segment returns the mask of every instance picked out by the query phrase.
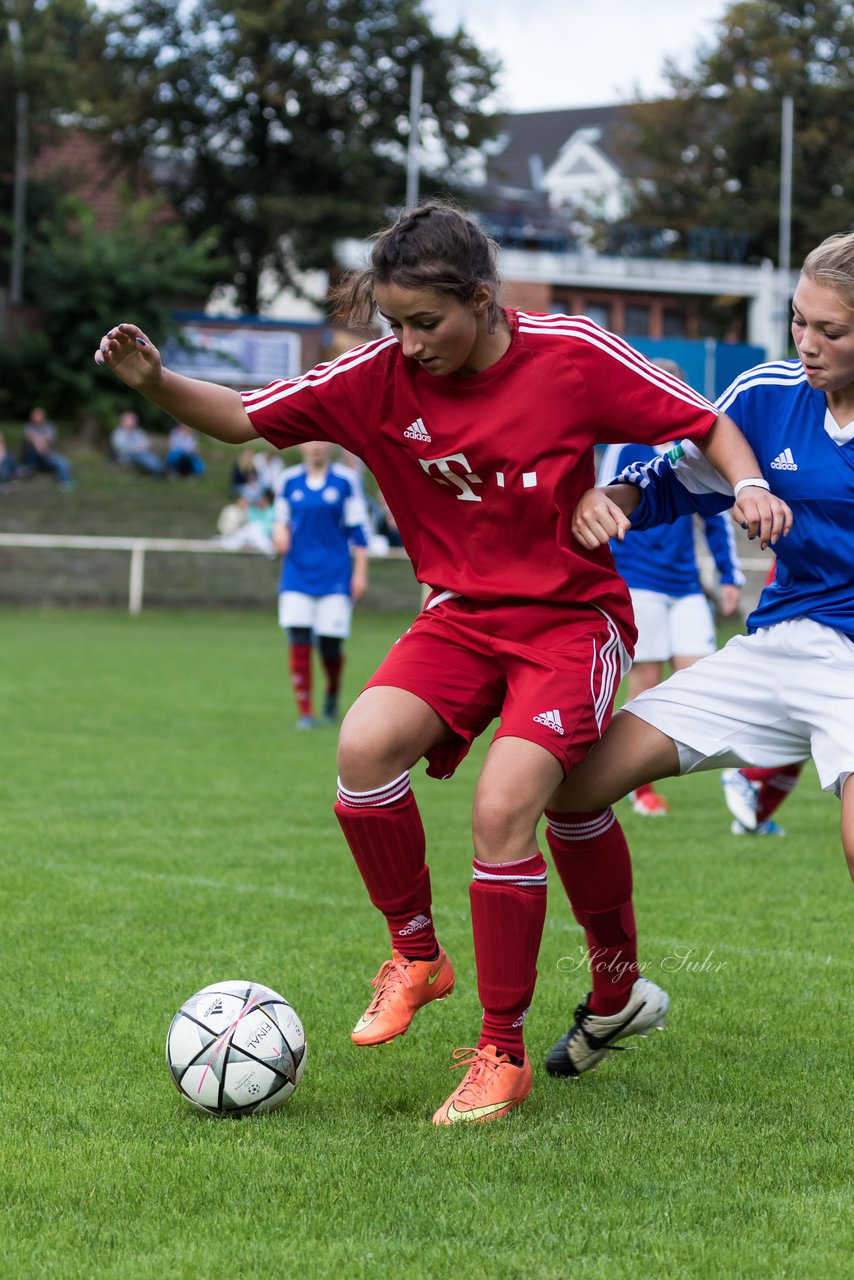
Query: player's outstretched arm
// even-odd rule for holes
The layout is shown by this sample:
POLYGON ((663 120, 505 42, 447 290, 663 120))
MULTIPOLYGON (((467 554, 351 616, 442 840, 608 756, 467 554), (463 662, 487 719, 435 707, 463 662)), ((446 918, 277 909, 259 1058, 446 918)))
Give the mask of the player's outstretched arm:
POLYGON ((585 547, 592 550, 605 544, 612 538, 622 541, 631 526, 630 516, 640 501, 640 494, 635 484, 615 483, 604 487, 590 489, 583 494, 574 512, 572 524, 572 531, 576 539, 585 547))
POLYGON ((740 487, 733 508, 733 517, 747 530, 749 539, 759 538, 762 549, 776 542, 781 535, 787 535, 792 526, 792 513, 788 505, 771 493, 764 481, 754 452, 736 424, 725 414, 720 414, 710 432, 696 444, 707 460, 733 488, 740 487), (757 486, 743 483, 751 479, 760 481, 757 486))
POLYGON ((123 322, 103 336, 94 357, 96 364, 109 368, 120 380, 172 416, 201 432, 229 443, 246 443, 259 437, 245 412, 240 396, 232 389, 175 374, 163 366, 158 349, 137 325, 123 322))

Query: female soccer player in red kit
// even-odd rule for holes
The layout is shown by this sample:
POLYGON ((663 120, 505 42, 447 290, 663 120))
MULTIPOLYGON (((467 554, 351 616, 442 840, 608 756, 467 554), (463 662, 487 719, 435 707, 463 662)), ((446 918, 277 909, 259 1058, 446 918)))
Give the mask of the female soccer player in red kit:
MULTIPOLYGON (((473 810, 474 870, 470 899, 482 1024, 476 1047, 454 1053, 466 1076, 433 1117, 436 1125, 500 1117, 525 1098, 532 1086, 522 1027, 532 998, 546 905, 546 864, 536 842, 536 825, 545 811, 549 846, 589 946, 597 954, 588 1025, 603 1039, 578 1054, 577 1072, 596 1064, 612 1041, 662 1023, 667 995, 637 973, 629 855, 616 820, 591 863, 587 823, 549 808, 549 798, 606 727, 620 676, 627 667, 635 635, 629 597, 606 548, 586 551, 569 528, 576 502, 593 483, 596 441, 694 439, 731 483, 760 476, 755 457, 734 424, 693 391, 587 319, 521 313, 499 307, 495 247, 472 217, 443 204, 408 210, 375 238, 369 266, 346 280, 337 295, 342 318, 362 325, 377 309, 391 332, 302 375, 245 394, 178 376, 163 368, 156 350, 135 325, 121 324, 104 336, 95 358, 167 412, 220 439, 240 444, 261 435, 280 449, 316 438, 331 440, 365 460, 390 506, 419 581, 432 589, 422 613, 394 646, 340 727, 337 816, 371 899, 388 921, 393 954, 374 979, 375 996, 351 1034, 359 1046, 385 1042, 406 1031, 416 1010, 453 990, 454 971, 434 932, 424 834, 409 771, 424 756, 431 777, 449 777, 493 718, 501 717, 476 787, 473 810)), ((764 543, 780 534, 787 511, 766 489, 746 487, 735 512, 764 543)))

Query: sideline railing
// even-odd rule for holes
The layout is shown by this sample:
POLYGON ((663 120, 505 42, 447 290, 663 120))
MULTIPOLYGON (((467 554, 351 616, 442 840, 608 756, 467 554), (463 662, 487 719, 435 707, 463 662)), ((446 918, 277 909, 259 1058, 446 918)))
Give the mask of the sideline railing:
MULTIPOLYGON (((123 536, 103 536, 16 533, 0 533, 0 547, 31 549, 115 551, 129 553, 128 610, 131 615, 139 615, 142 611, 144 598, 146 557, 149 552, 164 553, 184 553, 214 555, 263 557, 264 553, 252 548, 233 549, 223 546, 214 540, 123 536)), ((389 548, 387 552, 373 553, 372 558, 387 560, 407 560, 406 552, 398 548, 389 548)))

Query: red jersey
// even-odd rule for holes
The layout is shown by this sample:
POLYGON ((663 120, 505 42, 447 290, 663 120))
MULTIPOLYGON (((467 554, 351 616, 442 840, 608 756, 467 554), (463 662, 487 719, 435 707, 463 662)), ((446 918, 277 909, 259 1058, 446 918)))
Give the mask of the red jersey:
POLYGON ((507 311, 512 340, 502 359, 478 374, 435 377, 405 355, 393 335, 361 346, 298 377, 242 394, 244 407, 256 431, 279 449, 318 438, 335 442, 363 459, 387 500, 420 583, 481 601, 542 600, 596 606, 613 618, 631 647, 634 631, 629 595, 606 546, 590 552, 571 534, 571 518, 581 495, 594 485, 594 444, 629 441, 651 444, 684 437, 703 438, 718 416, 712 405, 680 380, 658 368, 623 341, 586 318, 507 311))

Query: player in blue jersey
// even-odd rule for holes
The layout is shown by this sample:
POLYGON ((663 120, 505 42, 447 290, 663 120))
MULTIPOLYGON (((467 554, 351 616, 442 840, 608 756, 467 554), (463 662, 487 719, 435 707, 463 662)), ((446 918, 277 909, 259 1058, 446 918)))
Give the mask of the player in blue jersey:
MULTIPOLYGON (((612 540, 611 549, 618 572, 629 587, 638 634, 633 662, 627 677, 627 695, 630 700, 661 682, 667 661, 674 671, 685 669, 717 649, 715 618, 702 588, 696 554, 693 517, 685 516, 668 526, 632 532, 622 541, 612 540)), ((737 611, 744 578, 738 562, 732 521, 723 513, 704 518, 705 537, 719 575, 721 612, 725 618, 737 611)), ((672 447, 667 445, 646 446, 627 443, 607 446, 600 466, 597 483, 605 486, 630 464, 652 461, 672 447)), ((633 810, 643 816, 662 816, 670 810, 667 800, 648 783, 630 793, 633 810)), ((676 362, 662 358, 652 362, 684 380, 684 372, 676 362)))
MULTIPOLYGON (((841 844, 854 879, 854 232, 832 236, 807 255, 793 299, 792 333, 799 359, 763 364, 738 377, 717 405, 736 421, 794 516, 788 535, 776 541, 777 573, 747 621, 749 635, 734 637, 724 648, 636 699, 615 717, 604 736, 567 780, 553 804, 568 811, 575 823, 602 824, 602 810, 639 785, 666 776, 724 766, 785 766, 813 757, 822 787, 841 797, 841 844)), ((624 472, 608 490, 589 490, 577 507, 572 530, 583 546, 592 548, 635 527, 644 528, 696 509, 704 513, 727 508, 746 486, 766 482, 747 478, 731 489, 687 441, 668 456, 624 472)), ((555 1074, 574 1074, 599 1060, 626 1031, 617 1021, 594 1017, 581 1005, 571 1028, 550 1050, 546 1069, 555 1074)), ((596 837, 590 841, 591 856, 596 857, 596 837)))
POLYGON ((274 545, 283 556, 279 601, 279 624, 288 634, 290 645, 290 673, 298 710, 297 728, 310 729, 315 725, 312 697, 312 649, 316 642, 326 681, 322 718, 329 723, 337 720, 344 640, 349 635, 353 602, 362 597, 367 587, 367 512, 358 477, 349 469, 331 461, 332 445, 318 440, 301 446, 302 464, 289 468, 283 475, 275 506, 274 545))

